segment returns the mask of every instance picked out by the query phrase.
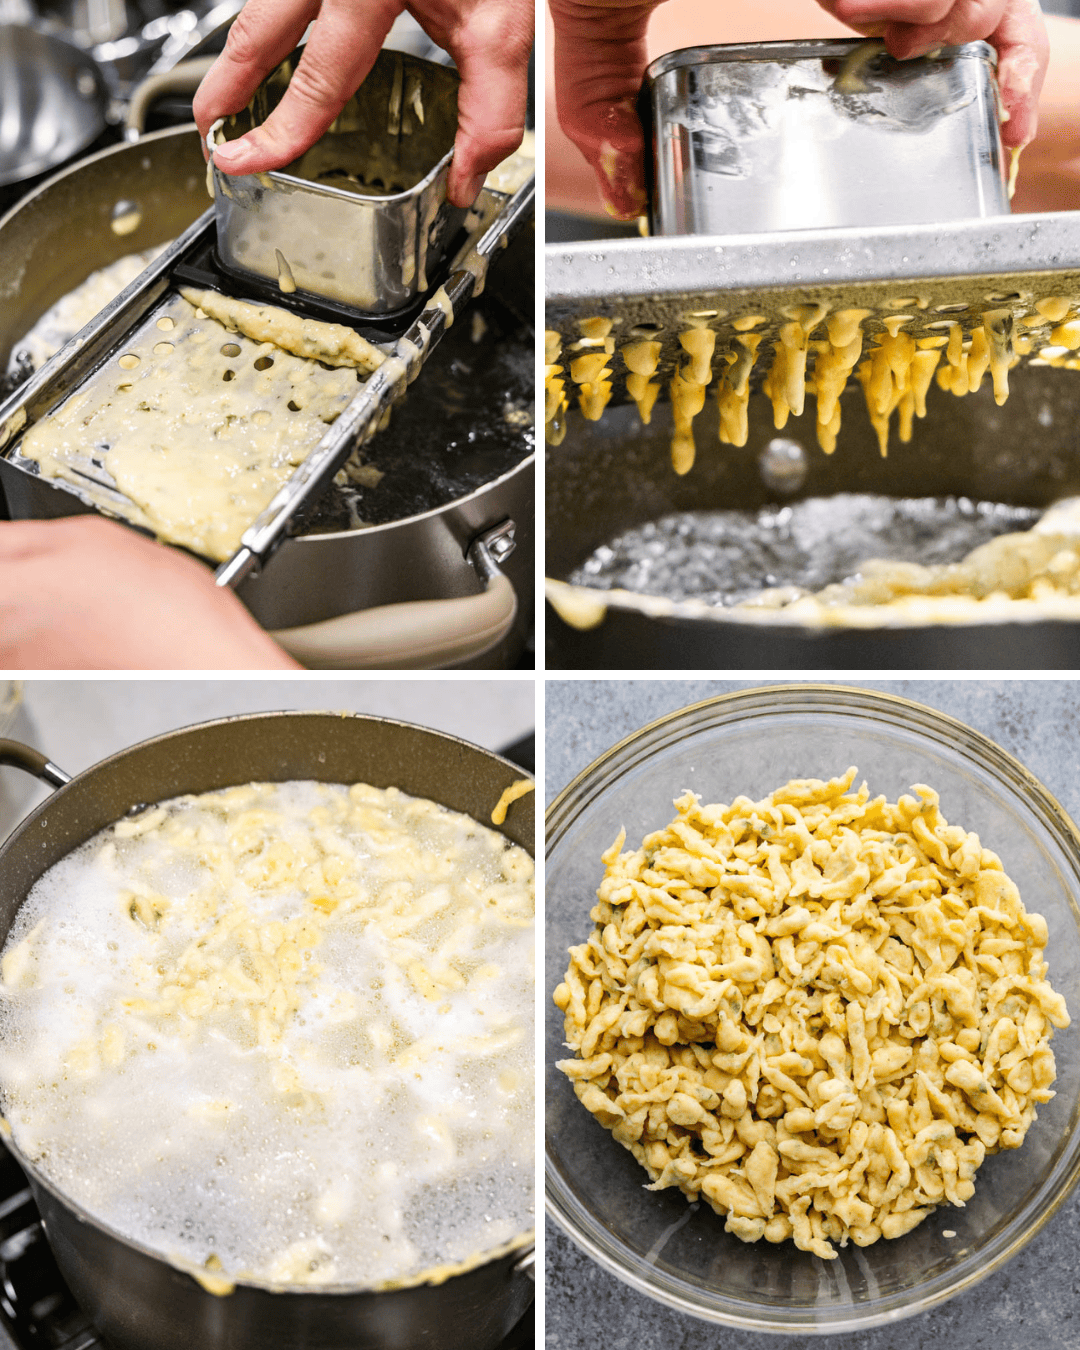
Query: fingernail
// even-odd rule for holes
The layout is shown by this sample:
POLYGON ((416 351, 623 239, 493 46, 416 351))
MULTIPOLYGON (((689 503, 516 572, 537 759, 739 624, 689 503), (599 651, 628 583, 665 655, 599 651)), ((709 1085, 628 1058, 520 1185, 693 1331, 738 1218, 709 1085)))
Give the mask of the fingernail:
POLYGON ((605 213, 620 223, 629 223, 635 218, 632 213, 628 213, 620 208, 615 207, 612 203, 605 201, 603 207, 605 213))
POLYGON ((886 46, 889 54, 898 60, 911 60, 925 57, 940 49, 942 43, 937 39, 929 39, 916 28, 909 28, 905 26, 890 26, 890 30, 886 33, 886 46))
POLYGON ((905 61, 919 59, 930 55, 940 48, 940 44, 914 43, 907 44, 895 44, 890 53, 895 59, 905 61))
POLYGON ((226 172, 235 174, 244 172, 243 165, 249 158, 252 151, 257 149, 256 144, 246 135, 235 140, 214 147, 213 156, 215 164, 226 172))
POLYGON ((603 208, 606 214, 619 221, 628 222, 635 220, 642 214, 641 207, 628 206, 621 202, 616 202, 606 196, 603 200, 603 208))

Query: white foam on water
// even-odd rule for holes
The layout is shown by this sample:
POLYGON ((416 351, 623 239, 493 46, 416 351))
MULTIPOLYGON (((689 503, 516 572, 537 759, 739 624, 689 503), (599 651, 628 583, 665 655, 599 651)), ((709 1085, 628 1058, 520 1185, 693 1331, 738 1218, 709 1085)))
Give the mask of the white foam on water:
POLYGON ((392 791, 289 782, 178 799, 108 829, 44 874, 19 912, 0 961, 0 1096, 18 1144, 62 1190, 116 1230, 159 1251, 238 1276, 292 1283, 372 1284, 462 1260, 511 1240, 532 1226, 532 860, 476 821, 392 791))

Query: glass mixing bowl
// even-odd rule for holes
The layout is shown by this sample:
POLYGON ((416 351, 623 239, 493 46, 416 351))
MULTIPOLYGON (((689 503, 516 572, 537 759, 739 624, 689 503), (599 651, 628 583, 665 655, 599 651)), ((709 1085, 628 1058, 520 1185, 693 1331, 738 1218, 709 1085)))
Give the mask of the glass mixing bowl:
POLYGON ((589 915, 603 871, 600 856, 625 824, 629 846, 673 818, 672 799, 689 787, 707 802, 729 801, 740 792, 757 799, 793 777, 831 777, 855 763, 873 793, 893 800, 919 782, 939 790, 944 818, 978 833, 1019 886, 1027 909, 1043 914, 1049 926, 1049 979, 1080 1015, 1080 837, 1064 810, 1022 765, 982 735, 942 714, 900 698, 855 689, 802 685, 741 692, 708 700, 656 721, 615 746, 577 777, 552 804, 547 819, 546 1192, 548 1211, 589 1255, 632 1287, 682 1312, 719 1323, 775 1333, 832 1333, 861 1329, 924 1311, 992 1274, 1042 1228, 1069 1194, 1080 1174, 1080 1040, 1075 1026, 1055 1034, 1056 1096, 1039 1111, 1021 1149, 990 1156, 976 1175, 976 1193, 964 1208, 941 1206, 908 1236, 862 1248, 851 1243, 829 1262, 797 1249, 792 1242, 745 1244, 723 1230, 723 1221, 705 1204, 690 1205, 677 1188, 648 1193, 643 1169, 580 1104, 554 1062, 564 1057, 562 1015, 549 1000, 565 969, 567 947, 585 940, 593 927, 589 915))

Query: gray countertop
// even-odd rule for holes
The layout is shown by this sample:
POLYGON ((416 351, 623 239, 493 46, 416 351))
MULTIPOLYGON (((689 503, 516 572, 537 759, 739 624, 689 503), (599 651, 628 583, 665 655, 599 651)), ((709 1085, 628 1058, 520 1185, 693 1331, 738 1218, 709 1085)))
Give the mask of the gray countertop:
MULTIPOLYGON (((166 731, 229 714, 276 710, 346 710, 378 714, 448 732, 495 751, 533 731, 535 699, 532 679, 474 680, 451 678, 436 680, 326 680, 309 678, 288 680, 28 680, 23 685, 21 706, 9 734, 44 752, 72 776, 120 749, 166 731)), ((6 836, 23 815, 48 795, 47 790, 15 769, 0 769, 0 839, 6 836)))
MULTIPOLYGON (((1074 1193, 1044 1231, 996 1275, 933 1311, 870 1331, 800 1340, 717 1327, 673 1312, 639 1295, 594 1264, 550 1221, 546 1229, 546 1350, 570 1350, 591 1345, 613 1350, 774 1350, 799 1343, 813 1350, 1012 1350, 1080 1350, 1080 1193, 1074 1193)), ((1068 681, 904 680, 836 680, 840 683, 900 694, 943 711, 983 732, 1021 760, 1054 794, 1074 819, 1080 820, 1080 685, 1068 681)), ((548 801, 597 756, 621 738, 663 714, 712 695, 760 685, 762 681, 573 681, 549 681, 546 690, 546 788, 548 801)))

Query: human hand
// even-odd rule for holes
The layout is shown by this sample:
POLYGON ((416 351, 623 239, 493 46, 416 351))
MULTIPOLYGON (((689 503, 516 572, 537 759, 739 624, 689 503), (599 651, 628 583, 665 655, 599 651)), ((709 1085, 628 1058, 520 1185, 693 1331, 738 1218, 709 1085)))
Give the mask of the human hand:
POLYGON ((618 219, 634 219, 646 209, 643 130, 634 107, 648 61, 645 40, 650 15, 662 0, 549 0, 555 34, 552 58, 555 77, 556 104, 560 127, 583 155, 596 174, 606 212, 618 219))
POLYGON ((60 520, 0 523, 0 669, 298 669, 295 663, 267 636, 232 592, 217 587, 207 569, 193 559, 99 517, 79 516, 60 520))
MULTIPOLYGON (((559 124, 595 171, 607 212, 619 219, 633 219, 645 208, 643 133, 634 107, 647 63, 645 36, 651 14, 662 0, 549 0, 556 34, 553 55, 559 124)), ((998 82, 1009 118, 1001 129, 1005 146, 1021 147, 1035 135, 1037 101, 1048 59, 1048 45, 1038 0, 817 0, 820 7, 858 32, 883 36, 890 53, 902 59, 922 54, 939 45, 985 39, 998 51, 998 82)))
POLYGON ((303 55, 280 103, 261 126, 214 151, 215 162, 228 174, 264 172, 290 163, 320 138, 369 72, 395 19, 407 8, 432 40, 451 54, 462 78, 458 96, 458 129, 447 189, 450 200, 460 208, 472 205, 489 171, 520 146, 525 126, 528 58, 533 38, 534 16, 532 0, 364 0, 249 0, 231 27, 225 50, 203 80, 194 102, 194 115, 204 141, 214 120, 245 108, 261 81, 296 47, 309 23, 314 22, 303 55))
POLYGON ((883 37, 889 53, 898 59, 915 58, 939 47, 985 39, 998 53, 997 76, 1002 102, 1009 116, 1001 128, 1005 147, 1021 149, 1035 137, 1037 123, 1037 105, 1049 58, 1049 44, 1038 0, 817 0, 821 7, 849 26, 865 34, 883 37))

